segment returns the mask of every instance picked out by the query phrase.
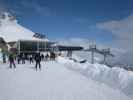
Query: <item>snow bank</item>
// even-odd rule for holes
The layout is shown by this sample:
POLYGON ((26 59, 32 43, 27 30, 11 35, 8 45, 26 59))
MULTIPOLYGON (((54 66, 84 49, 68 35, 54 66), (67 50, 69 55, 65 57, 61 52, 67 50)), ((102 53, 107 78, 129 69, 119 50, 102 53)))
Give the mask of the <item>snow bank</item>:
POLYGON ((117 88, 123 91, 125 94, 133 97, 133 74, 132 74, 125 70, 124 69, 115 67, 116 68, 109 68, 108 66, 99 64, 92 64, 88 63, 88 62, 83 64, 77 63, 72 61, 67 58, 58 57, 57 61, 62 64, 66 65, 67 67, 68 68, 73 70, 79 72, 84 75, 88 78, 99 81, 100 82, 104 83, 114 88, 117 88))

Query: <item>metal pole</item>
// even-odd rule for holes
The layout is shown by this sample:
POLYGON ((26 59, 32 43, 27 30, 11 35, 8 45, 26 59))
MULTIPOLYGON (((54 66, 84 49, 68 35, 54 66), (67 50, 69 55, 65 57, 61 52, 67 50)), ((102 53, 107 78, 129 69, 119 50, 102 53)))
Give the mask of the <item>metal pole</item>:
POLYGON ((45 53, 46 51, 46 40, 45 42, 45 53))
POLYGON ((20 39, 18 42, 18 52, 20 56, 20 39))
POLYGON ((39 52, 39 41, 37 41, 37 52, 39 52))
POLYGON ((103 62, 105 65, 106 61, 106 55, 104 55, 104 62, 103 62))
POLYGON ((72 51, 67 51, 67 57, 72 57, 72 51))
POLYGON ((94 51, 93 49, 91 54, 92 56, 92 62, 90 63, 94 64, 94 51))
POLYGON ((70 57, 72 57, 72 51, 70 51, 70 57))

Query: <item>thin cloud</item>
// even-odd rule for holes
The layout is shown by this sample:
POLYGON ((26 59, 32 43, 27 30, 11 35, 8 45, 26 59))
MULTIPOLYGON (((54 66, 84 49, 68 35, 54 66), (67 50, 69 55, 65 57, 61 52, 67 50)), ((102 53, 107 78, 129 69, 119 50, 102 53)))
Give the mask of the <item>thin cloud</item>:
POLYGON ((113 20, 101 23, 99 23, 98 22, 97 27, 102 30, 106 30, 110 32, 109 33, 113 34, 114 38, 115 38, 114 41, 114 46, 125 51, 123 54, 119 55, 119 58, 116 60, 123 63, 123 62, 133 64, 132 60, 130 59, 133 59, 133 45, 132 47, 133 39, 133 14, 131 14, 131 15, 123 19, 119 20, 113 20))
MULTIPOLYGON (((89 47, 89 45, 94 44, 96 44, 98 49, 100 50, 105 49, 110 47, 101 43, 97 42, 96 41, 83 38, 70 38, 68 39, 60 39, 56 40, 58 41, 58 44, 75 46, 81 46, 85 48, 83 49, 88 49, 89 47)), ((81 51, 79 52, 74 52, 75 55, 83 59, 86 59, 91 62, 91 56, 90 52, 81 51)), ((96 62, 100 62, 103 61, 103 56, 99 54, 95 53, 95 60, 96 62)), ((111 51, 115 51, 113 50, 117 51, 119 50, 115 48, 111 48, 111 51)))

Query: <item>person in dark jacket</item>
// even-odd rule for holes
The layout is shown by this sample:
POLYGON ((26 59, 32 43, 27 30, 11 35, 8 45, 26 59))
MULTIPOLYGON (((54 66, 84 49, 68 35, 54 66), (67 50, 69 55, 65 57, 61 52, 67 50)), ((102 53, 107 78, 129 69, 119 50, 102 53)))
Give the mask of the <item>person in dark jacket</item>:
POLYGON ((48 52, 45 56, 45 60, 48 61, 49 57, 49 56, 48 52))
POLYGON ((3 63, 6 63, 6 56, 7 55, 3 54, 3 63))
POLYGON ((21 56, 19 55, 17 55, 17 60, 18 64, 20 64, 21 58, 21 56))
POLYGON ((35 56, 35 60, 36 64, 35 67, 37 71, 38 65, 40 70, 41 68, 41 63, 40 65, 41 59, 40 53, 37 53, 35 56))
POLYGON ((55 54, 54 52, 50 52, 50 60, 55 60, 56 55, 55 54))
POLYGON ((15 59, 12 53, 11 55, 10 53, 9 57, 10 67, 11 69, 13 64, 14 68, 16 68, 16 66, 14 60, 15 59))
POLYGON ((44 55, 42 54, 41 56, 41 60, 44 61, 44 55))
POLYGON ((22 64, 25 64, 25 54, 22 54, 22 64))

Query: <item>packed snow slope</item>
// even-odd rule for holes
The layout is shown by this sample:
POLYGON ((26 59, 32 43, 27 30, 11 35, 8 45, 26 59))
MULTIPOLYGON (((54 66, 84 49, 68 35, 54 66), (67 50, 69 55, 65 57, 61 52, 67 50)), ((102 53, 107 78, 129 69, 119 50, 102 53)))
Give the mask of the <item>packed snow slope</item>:
POLYGON ((104 84, 101 84, 93 80, 89 79, 88 79, 82 75, 70 70, 66 68, 68 66, 63 65, 57 60, 58 61, 42 62, 42 70, 36 71, 34 68, 34 64, 29 64, 27 61, 27 64, 23 65, 22 64, 18 65, 16 69, 10 69, 8 68, 9 64, 0 64, 0 100, 132 100, 117 89, 113 89, 104 84))
MULTIPOLYGON (((120 90, 124 93, 132 98, 133 98, 133 73, 131 70, 130 72, 118 67, 115 67, 111 68, 105 65, 100 64, 96 63, 97 64, 91 64, 88 62, 82 64, 75 62, 74 61, 69 59, 69 58, 58 57, 58 62, 62 63, 63 66, 64 64, 67 68, 79 73, 83 75, 89 79, 91 79, 97 81, 101 83, 103 83, 115 89, 119 89, 120 90)), ((75 56, 75 58, 79 59, 79 58, 75 56)))
MULTIPOLYGON (((24 40, 22 39, 27 40, 40 40, 38 39, 33 37, 33 36, 35 33, 19 24, 15 17, 11 15, 11 14, 7 12, 3 12, 2 14, 1 12, 0 19, 0 37, 3 37, 6 42, 16 41, 21 39, 24 40)), ((48 39, 44 39, 47 40, 48 42, 48 39)))

